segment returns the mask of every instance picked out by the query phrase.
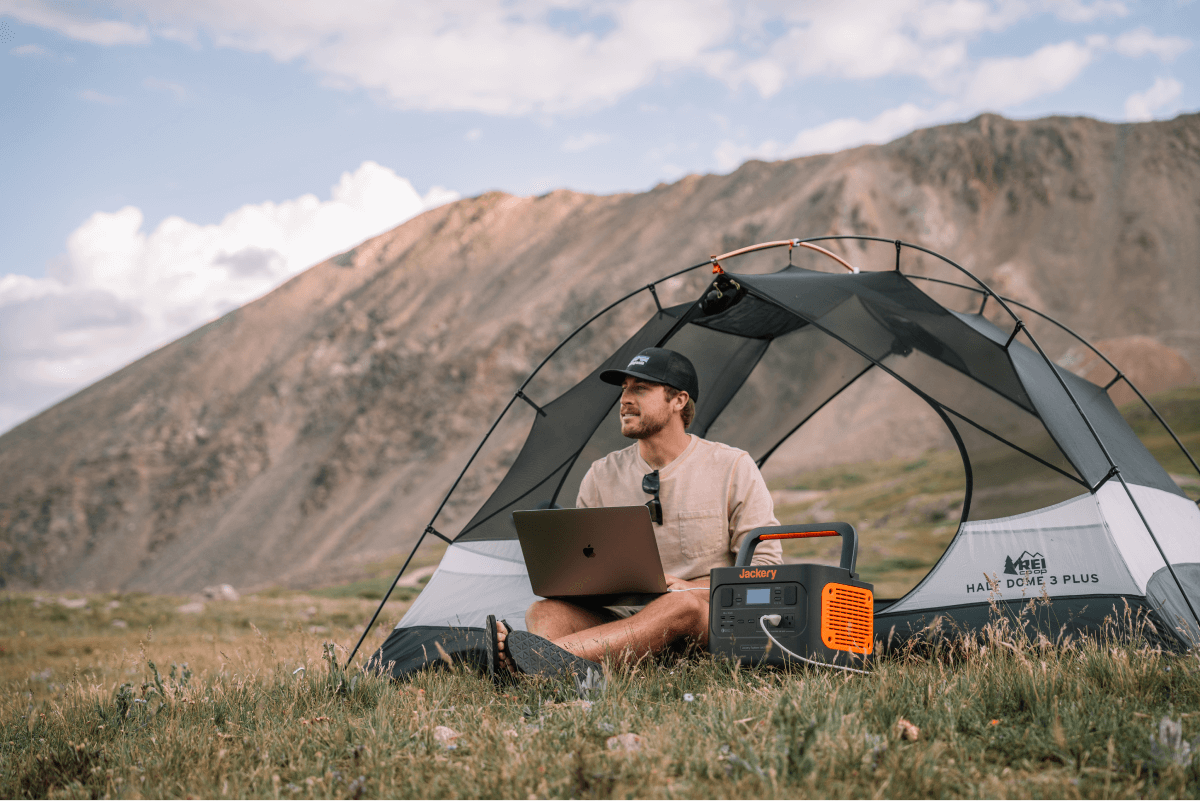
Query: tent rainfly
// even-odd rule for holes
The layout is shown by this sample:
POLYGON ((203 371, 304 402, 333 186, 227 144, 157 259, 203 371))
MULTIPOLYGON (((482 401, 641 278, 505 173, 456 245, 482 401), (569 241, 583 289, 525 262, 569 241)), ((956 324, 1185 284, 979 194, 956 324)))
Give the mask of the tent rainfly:
MULTIPOLYGON (((513 407, 536 410, 524 445, 490 496, 453 537, 435 526, 462 486, 467 464, 418 540, 401 575, 426 535, 449 543, 439 567, 367 666, 402 676, 445 654, 480 660, 484 617, 491 612, 523 629, 525 609, 535 600, 511 519, 512 510, 573 504, 581 478, 596 458, 626 445, 610 416, 621 390, 598 380, 602 370, 622 367, 645 346, 665 346, 689 356, 699 374, 702 399, 690 432, 743 448, 762 466, 781 444, 841 392, 873 370, 887 373, 929 405, 949 431, 961 455, 965 490, 957 533, 930 572, 902 598, 876 601, 876 634, 894 646, 924 630, 935 618, 960 628, 977 629, 988 620, 993 605, 1020 605, 1046 592, 1029 623, 1048 634, 1096 631, 1116 607, 1144 612, 1161 638, 1180 648, 1200 644, 1200 511, 1144 447, 1107 393, 1121 379, 1137 394, 1196 467, 1195 461, 1144 397, 1110 361, 1068 328, 1024 304, 999 296, 966 269, 929 249, 896 240, 846 236, 774 241, 733 251, 639 287, 585 322, 549 355, 521 385, 471 458, 472 462, 513 407), (655 304, 648 320, 585 378, 552 399, 530 397, 530 382, 582 332, 604 330, 623 305, 646 292, 655 304), (1052 363, 1017 310, 1088 347, 1116 373, 1104 388, 1052 363), (816 241, 855 240, 895 246, 895 269, 861 272, 816 241), (711 264, 716 277, 695 302, 663 307, 656 288, 664 282, 711 264), (719 263, 746 253, 776 247, 789 248, 789 266, 770 274, 726 274, 719 263), (960 274, 960 284, 901 271, 904 250, 928 254, 960 274), (818 252, 840 263, 836 274, 792 266, 791 251, 797 247, 818 252), (933 299, 933 288, 960 294, 973 310, 953 311, 933 299), (984 315, 990 301, 997 324, 984 315)), ((354 653, 380 613, 377 609, 354 653)))

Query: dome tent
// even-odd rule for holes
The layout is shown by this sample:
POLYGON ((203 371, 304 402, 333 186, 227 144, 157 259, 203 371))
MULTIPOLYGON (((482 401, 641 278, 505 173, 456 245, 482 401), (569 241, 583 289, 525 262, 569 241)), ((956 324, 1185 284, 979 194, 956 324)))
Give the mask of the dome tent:
POLYGON ((628 444, 608 418, 621 390, 598 380, 602 370, 622 367, 645 346, 667 347, 687 355, 699 373, 702 402, 690 431, 747 450, 761 467, 783 443, 839 394, 874 370, 887 373, 928 404, 952 436, 962 460, 965 490, 958 529, 940 560, 913 589, 897 600, 876 602, 876 631, 896 644, 921 631, 935 618, 969 629, 984 625, 994 605, 1026 604, 1030 594, 1047 594, 1032 623, 1049 633, 1096 630, 1121 600, 1148 616, 1162 636, 1183 647, 1200 641, 1200 511, 1138 440, 1107 394, 1121 379, 1146 402, 1120 371, 1075 333, 1028 306, 1001 297, 963 267, 921 246, 873 237, 823 237, 771 242, 733 251, 637 288, 581 325, 538 366, 511 398, 426 527, 397 578, 397 582, 426 536, 441 537, 448 547, 434 574, 369 664, 402 675, 443 654, 481 659, 483 618, 493 613, 520 630, 533 595, 510 516, 513 510, 573 504, 579 484, 593 460, 628 444), (648 294, 655 306, 648 320, 580 381, 548 400, 526 392, 536 375, 572 341, 611 322, 621 305, 648 294), (520 408, 534 416, 517 457, 478 509, 453 537, 436 527, 469 469, 501 422, 520 408), (1036 315, 1089 348, 1117 374, 1102 388, 1052 363, 1016 309, 1036 315), (838 261, 845 272, 831 273, 791 265, 769 274, 725 273, 720 263, 754 251, 786 246, 814 251, 838 261), (816 241, 851 240, 895 245, 895 269, 860 272, 816 241), (657 290, 665 281, 710 265, 718 275, 696 301, 664 307, 657 290), (932 256, 964 276, 962 284, 901 271, 904 249, 932 256), (933 299, 932 287, 970 298, 971 310, 955 311, 933 299), (1001 325, 984 315, 991 301, 1001 325))

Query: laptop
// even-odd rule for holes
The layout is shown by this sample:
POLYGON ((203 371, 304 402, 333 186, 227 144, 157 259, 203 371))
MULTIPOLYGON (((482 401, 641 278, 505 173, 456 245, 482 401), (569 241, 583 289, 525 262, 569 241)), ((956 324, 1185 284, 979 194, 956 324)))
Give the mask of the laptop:
POLYGON ((516 511, 512 514, 534 594, 546 598, 567 598, 590 596, 589 600, 607 605, 632 605, 643 604, 668 591, 648 508, 640 506, 579 508, 516 511))

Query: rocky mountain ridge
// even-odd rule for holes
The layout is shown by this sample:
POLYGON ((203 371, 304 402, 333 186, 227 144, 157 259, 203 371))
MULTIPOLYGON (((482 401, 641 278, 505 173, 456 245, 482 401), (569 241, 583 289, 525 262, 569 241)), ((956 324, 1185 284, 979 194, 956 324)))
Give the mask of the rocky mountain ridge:
MULTIPOLYGON (((354 574, 365 563, 409 548, 477 442, 528 371, 578 322, 630 289, 736 246, 789 237, 858 233, 915 241, 958 260, 1000 291, 1054 315, 1085 336, 1108 341, 1123 368, 1147 391, 1197 381, 1200 353, 1200 114, 1163 122, 1116 125, 1076 117, 1016 122, 992 115, 914 133, 889 144, 775 163, 749 162, 730 175, 691 176, 644 193, 598 197, 564 190, 529 199, 493 192, 433 210, 303 273, 268 295, 160 349, 0 436, 0 577, 8 587, 190 591, 222 582, 246 589, 273 584, 314 585, 354 574)), ((826 424, 805 432, 804 452, 828 459, 919 453, 941 436, 921 426, 896 426, 906 409, 877 387, 865 386, 829 410, 826 424)), ((478 485, 499 474, 518 441, 508 438, 483 466, 478 485)), ((670 291, 678 302, 693 297, 700 284, 683 282, 670 291)), ((620 340, 613 331, 585 345, 600 353, 620 340)), ((1087 355, 1062 350, 1057 356, 1091 370, 1087 355)), ((547 376, 547 387, 564 388, 578 375, 547 376)), ((777 470, 789 468, 787 452, 780 452, 777 470)), ((869 262, 874 251, 845 251, 869 262)))

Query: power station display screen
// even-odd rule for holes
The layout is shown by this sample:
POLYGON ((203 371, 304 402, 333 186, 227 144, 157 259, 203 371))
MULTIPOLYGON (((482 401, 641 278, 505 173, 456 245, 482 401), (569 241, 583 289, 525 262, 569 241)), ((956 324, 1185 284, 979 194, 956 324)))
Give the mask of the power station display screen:
POLYGON ((771 592, 769 588, 746 589, 746 605, 756 605, 769 604, 771 592))

